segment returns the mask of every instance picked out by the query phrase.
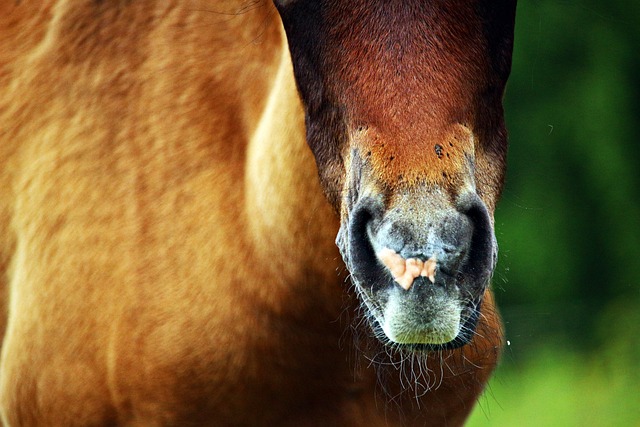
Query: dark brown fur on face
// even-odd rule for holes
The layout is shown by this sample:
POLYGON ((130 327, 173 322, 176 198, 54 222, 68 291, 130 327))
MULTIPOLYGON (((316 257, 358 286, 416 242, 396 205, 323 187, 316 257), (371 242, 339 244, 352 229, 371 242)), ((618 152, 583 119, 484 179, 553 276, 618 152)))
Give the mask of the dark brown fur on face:
MULTIPOLYGON (((0 284, 4 289, 2 354, 0 361, 0 416, 6 426, 115 425, 314 426, 462 425, 497 362, 502 337, 490 290, 484 294, 475 332, 466 346, 430 352, 386 346, 372 337, 355 288, 346 284, 349 274, 333 241, 351 209, 365 199, 382 212, 376 235, 398 238, 396 216, 425 201, 437 200, 440 210, 428 209, 461 229, 488 219, 474 199, 480 220, 459 211, 450 198, 470 181, 490 213, 500 190, 505 139, 499 99, 508 73, 514 5, 498 3, 422 2, 416 9, 411 2, 357 2, 295 0, 277 4, 241 0, 80 2, 47 0, 42 2, 4 2, 0 7, 0 284), (422 61, 422 48, 430 51, 438 61, 422 61), (417 72, 423 74, 421 84, 408 80, 417 72), (414 158, 410 145, 426 152, 414 158)), ((470 246, 486 256, 488 229, 470 246)))
MULTIPOLYGON (((482 165, 476 172, 486 190, 487 203, 493 206, 501 188, 506 151, 506 137, 503 120, 501 98, 509 71, 515 2, 461 2, 439 1, 430 2, 396 1, 313 2, 299 1, 282 8, 281 13, 289 36, 298 85, 306 106, 308 138, 319 165, 331 165, 328 172, 320 168, 330 200, 338 201, 345 172, 340 161, 351 133, 375 127, 375 134, 360 140, 359 149, 364 152, 371 151, 384 184, 393 187, 401 181, 412 183, 427 171, 444 169, 433 158, 434 147, 448 137, 450 124, 461 123, 473 129, 481 155, 491 156, 491 167, 482 165)), ((435 175, 429 180, 438 181, 440 177, 435 175)))
POLYGON ((495 264, 497 250, 492 226, 493 210, 502 188, 507 146, 501 99, 509 71, 515 2, 388 1, 318 2, 297 1, 279 8, 288 36, 298 85, 305 105, 308 142, 315 155, 325 192, 341 216, 342 224, 337 243, 368 310, 373 313, 374 328, 380 327, 391 342, 441 344, 443 331, 459 329, 457 314, 442 315, 437 313, 460 311, 461 328, 452 345, 461 345, 469 341, 495 264), (421 264, 428 259, 438 260, 440 279, 400 294, 376 253, 391 252, 421 264))

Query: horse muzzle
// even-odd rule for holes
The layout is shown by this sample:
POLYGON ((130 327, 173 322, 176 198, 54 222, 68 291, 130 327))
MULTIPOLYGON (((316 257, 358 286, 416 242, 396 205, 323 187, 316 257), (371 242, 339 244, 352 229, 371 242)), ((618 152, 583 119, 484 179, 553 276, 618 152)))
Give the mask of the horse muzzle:
POLYGON ((428 349, 453 348, 466 344, 473 336, 484 292, 489 284, 495 264, 497 249, 490 215, 482 201, 474 191, 466 190, 455 196, 439 186, 425 186, 406 188, 391 194, 373 190, 356 191, 351 195, 336 242, 351 274, 352 280, 369 314, 376 335, 385 342, 428 349))

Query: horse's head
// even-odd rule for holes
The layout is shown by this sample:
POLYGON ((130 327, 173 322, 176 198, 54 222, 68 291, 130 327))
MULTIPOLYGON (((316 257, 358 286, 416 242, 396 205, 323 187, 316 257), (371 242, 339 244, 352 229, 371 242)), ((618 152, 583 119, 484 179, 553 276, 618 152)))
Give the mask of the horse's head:
POLYGON ((305 107, 308 145, 312 148, 326 194, 342 218, 337 242, 354 283, 373 320, 374 328, 379 328, 389 342, 434 348, 459 346, 471 339, 479 313, 480 305, 494 268, 497 251, 493 228, 493 211, 502 187, 507 146, 502 107, 502 94, 510 70, 515 0, 287 0, 275 0, 286 31, 298 87, 305 107))

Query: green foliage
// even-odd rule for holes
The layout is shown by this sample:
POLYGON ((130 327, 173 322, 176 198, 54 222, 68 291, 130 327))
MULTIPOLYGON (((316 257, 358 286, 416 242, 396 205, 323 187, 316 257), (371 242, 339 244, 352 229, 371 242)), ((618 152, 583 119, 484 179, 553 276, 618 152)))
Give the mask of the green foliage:
POLYGON ((469 422, 469 426, 640 426, 640 339, 640 139, 640 1, 607 0, 519 0, 513 69, 505 100, 510 137, 509 169, 503 198, 496 214, 496 230, 502 252, 493 285, 505 320, 508 345, 503 363, 469 422))
POLYGON ((640 426, 640 371, 638 367, 640 341, 636 337, 640 323, 640 312, 635 301, 617 302, 609 305, 603 313, 596 331, 603 343, 601 347, 587 353, 576 353, 554 343, 538 345, 529 349, 529 354, 516 356, 508 345, 504 360, 468 422, 469 427, 489 426, 494 427, 530 426, 597 427, 640 426))
POLYGON ((590 0, 586 1, 531 0, 519 2, 513 69, 505 100, 505 105, 510 134, 509 168, 506 188, 496 216, 496 227, 501 248, 500 261, 494 283, 507 323, 507 333, 515 332, 514 343, 545 338, 549 334, 572 342, 580 335, 579 345, 595 346, 595 327, 608 306, 620 300, 631 300, 640 305, 640 145, 637 129, 640 117, 640 21, 640 2, 590 0))
POLYGON ((516 365, 509 361, 500 370, 479 402, 466 426, 471 427, 489 426, 494 427, 529 427, 552 426, 575 427, 605 427, 634 426, 640 424, 640 380, 636 366, 631 360, 622 360, 609 353, 588 357, 558 349, 544 348, 523 364, 516 365))

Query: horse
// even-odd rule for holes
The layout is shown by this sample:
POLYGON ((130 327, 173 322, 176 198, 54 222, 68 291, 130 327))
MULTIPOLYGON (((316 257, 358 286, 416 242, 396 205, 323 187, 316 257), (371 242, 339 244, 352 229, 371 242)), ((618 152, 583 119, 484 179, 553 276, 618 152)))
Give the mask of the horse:
POLYGON ((0 280, 2 287, 2 351, 0 361, 0 412, 4 426, 91 425, 322 426, 463 425, 499 360, 504 335, 490 286, 497 255, 493 215, 504 181, 507 146, 502 97, 510 71, 516 0, 256 0, 78 1, 48 0, 40 2, 3 2, 0 7, 0 280))

